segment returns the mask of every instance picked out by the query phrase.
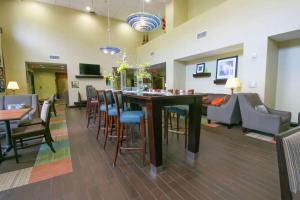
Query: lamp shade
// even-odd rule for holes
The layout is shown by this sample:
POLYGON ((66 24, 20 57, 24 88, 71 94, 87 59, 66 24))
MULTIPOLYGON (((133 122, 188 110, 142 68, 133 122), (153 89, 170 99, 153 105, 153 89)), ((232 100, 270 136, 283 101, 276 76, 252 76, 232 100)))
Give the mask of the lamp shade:
POLYGON ((241 82, 239 78, 229 78, 226 83, 225 87, 227 88, 231 88, 232 89, 241 87, 241 82))
POLYGON ((8 86, 7 84, 7 89, 12 90, 18 90, 19 88, 18 83, 15 81, 9 81, 8 86))

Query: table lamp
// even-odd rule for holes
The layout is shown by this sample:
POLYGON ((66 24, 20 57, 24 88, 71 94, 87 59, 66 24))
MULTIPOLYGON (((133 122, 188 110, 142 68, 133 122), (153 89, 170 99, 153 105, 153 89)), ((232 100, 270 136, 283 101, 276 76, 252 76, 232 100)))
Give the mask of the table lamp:
POLYGON ((7 89, 10 90, 14 91, 13 92, 13 95, 15 95, 15 90, 16 90, 20 89, 17 82, 15 81, 9 81, 8 86, 7 84, 7 89))
POLYGON ((226 83, 225 87, 228 88, 232 89, 231 90, 231 94, 235 93, 234 92, 234 89, 241 87, 241 83, 239 78, 229 78, 226 83))

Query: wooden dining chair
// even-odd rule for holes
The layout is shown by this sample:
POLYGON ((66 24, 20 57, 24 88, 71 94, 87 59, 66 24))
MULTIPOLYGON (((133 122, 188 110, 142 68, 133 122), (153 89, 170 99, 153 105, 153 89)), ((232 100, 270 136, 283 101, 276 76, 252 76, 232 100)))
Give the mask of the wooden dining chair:
MULTIPOLYGON (((126 112, 124 103, 125 104, 122 91, 118 91, 113 93, 114 98, 116 107, 117 115, 117 141, 114 159, 113 160, 113 166, 117 165, 116 164, 117 159, 119 151, 124 150, 136 151, 140 151, 142 152, 143 164, 145 164, 146 157, 146 144, 145 125, 145 121, 144 112, 142 111, 127 111, 126 112), (131 125, 134 125, 138 123, 141 137, 141 146, 137 147, 125 147, 124 148, 123 143, 124 138, 125 140, 124 133, 125 126, 131 125)), ((127 128, 126 130, 126 140, 128 137, 127 128)))
POLYGON ((50 126, 51 110, 51 102, 50 102, 43 104, 41 111, 42 120, 42 124, 38 124, 25 126, 13 129, 12 139, 14 152, 15 154, 16 162, 19 163, 18 154, 18 149, 20 149, 27 148, 38 145, 46 143, 49 146, 53 153, 55 153, 54 147, 53 147, 52 143, 53 141, 51 136, 50 129, 49 124, 50 126), (22 142, 28 141, 32 141, 33 140, 39 140, 39 142, 26 146, 21 146, 21 148, 18 147, 17 145, 22 142), (43 140, 40 139, 45 139, 45 143, 43 140))

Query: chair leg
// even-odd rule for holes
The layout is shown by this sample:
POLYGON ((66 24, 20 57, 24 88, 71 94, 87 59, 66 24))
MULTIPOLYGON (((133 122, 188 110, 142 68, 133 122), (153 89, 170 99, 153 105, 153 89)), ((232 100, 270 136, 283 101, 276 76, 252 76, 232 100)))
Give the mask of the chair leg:
POLYGON ((164 109, 164 138, 167 142, 167 140, 168 134, 167 136, 168 132, 168 111, 167 113, 166 109, 164 109))
POLYGON ((19 163, 18 154, 17 150, 16 139, 13 139, 13 147, 16 160, 16 163, 19 163))
POLYGON ((23 139, 20 139, 21 148, 25 147, 24 146, 23 139))
POLYGON ((89 113, 89 104, 90 106, 89 101, 87 101, 86 108, 86 117, 88 117, 89 113))
POLYGON ((87 118, 88 118, 87 121, 88 119, 87 124, 87 129, 89 127, 90 121, 91 115, 90 117, 91 113, 89 111, 87 118))
POLYGON ((143 159, 143 165, 145 165, 146 157, 146 145, 145 130, 145 122, 144 118, 141 118, 140 127, 141 136, 143 148, 143 155, 142 153, 143 159))
MULTIPOLYGON (((121 138, 120 141, 120 147, 124 146, 123 145, 124 131, 124 125, 122 124, 121 123, 118 129, 118 131, 120 131, 121 138)), ((121 152, 122 154, 121 148, 119 150, 121 155, 121 152)))
POLYGON ((53 103, 53 111, 55 116, 57 116, 55 105, 55 103, 53 103))
POLYGON ((100 109, 98 109, 98 123, 97 136, 97 140, 98 140, 100 132, 101 126, 101 116, 102 112, 101 114, 100 109))
POLYGON ((117 144, 115 152, 115 154, 113 162, 113 167, 115 167, 117 158, 118 156, 120 144, 120 129, 118 129, 117 134, 117 144))
POLYGON ((171 129, 173 129, 172 124, 172 117, 171 113, 169 113, 169 117, 170 125, 171 129))
POLYGON ((188 131, 187 126, 188 122, 187 118, 188 120, 187 115, 185 115, 185 150, 187 147, 187 141, 188 131))
MULTIPOLYGON (((169 133, 168 128, 168 124, 167 122, 167 126, 166 130, 167 130, 165 134, 167 135, 165 135, 166 139, 166 143, 168 146, 168 137, 169 133)), ((171 119, 171 115, 168 111, 167 113, 167 117, 168 121, 170 117, 171 119)))
POLYGON ((96 121, 96 113, 97 113, 99 109, 98 110, 96 105, 94 105, 93 110, 93 120, 94 122, 93 123, 97 122, 96 121))
POLYGON ((52 143, 51 138, 50 132, 44 134, 45 140, 47 144, 50 148, 53 153, 57 153, 56 152, 54 148, 52 143))
POLYGON ((105 135, 104 148, 105 150, 106 146, 108 137, 108 128, 110 121, 109 119, 111 118, 106 115, 107 121, 107 123, 105 125, 105 135))
MULTIPOLYGON (((176 114, 177 126, 177 131, 179 131, 179 121, 180 115, 178 114, 176 114)), ((179 134, 177 134, 177 140, 179 140, 179 134)))

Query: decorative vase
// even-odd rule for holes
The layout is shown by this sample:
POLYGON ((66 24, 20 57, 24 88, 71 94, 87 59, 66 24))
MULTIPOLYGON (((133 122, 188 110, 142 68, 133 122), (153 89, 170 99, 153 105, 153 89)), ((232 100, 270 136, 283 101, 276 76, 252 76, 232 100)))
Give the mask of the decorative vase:
POLYGON ((143 95, 144 87, 143 80, 138 80, 137 85, 137 95, 143 95))
POLYGON ((122 92, 126 87, 126 73, 127 72, 124 71, 120 72, 120 76, 121 88, 122 92))

